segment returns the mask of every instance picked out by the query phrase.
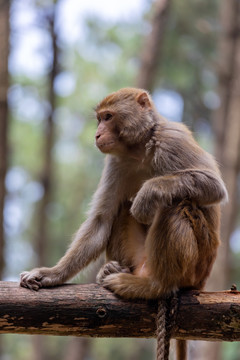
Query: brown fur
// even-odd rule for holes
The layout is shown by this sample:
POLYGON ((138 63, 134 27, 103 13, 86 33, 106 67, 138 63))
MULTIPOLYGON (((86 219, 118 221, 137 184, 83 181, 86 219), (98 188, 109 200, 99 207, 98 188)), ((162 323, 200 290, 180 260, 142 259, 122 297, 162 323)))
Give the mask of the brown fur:
MULTIPOLYGON (((180 288, 202 288, 210 272, 219 243, 220 209, 220 202, 227 199, 227 193, 214 158, 200 148, 193 138, 191 132, 182 124, 167 121, 158 114, 150 97, 144 90, 129 88, 120 90, 106 97, 95 109, 99 125, 96 135, 96 144, 102 152, 108 154, 100 183, 94 196, 88 218, 79 229, 71 246, 64 256, 55 267, 35 269, 21 274, 21 285, 36 290, 43 286, 51 286, 65 282, 96 258, 106 249, 108 263, 100 270, 97 279, 99 283, 125 298, 141 298, 150 299, 168 295, 180 288)), ((182 345, 181 353, 187 352, 182 345)))

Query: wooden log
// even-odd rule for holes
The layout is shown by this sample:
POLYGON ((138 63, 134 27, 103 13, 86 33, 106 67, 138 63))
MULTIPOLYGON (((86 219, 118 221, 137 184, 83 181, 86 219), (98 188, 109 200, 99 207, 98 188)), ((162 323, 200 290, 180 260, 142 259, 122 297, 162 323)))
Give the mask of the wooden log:
MULTIPOLYGON (((18 283, 10 282, 0 282, 0 333, 11 333, 85 336, 98 337, 139 337, 146 338, 155 336, 156 327, 155 323, 157 308, 157 301, 149 301, 139 300, 129 301, 118 298, 109 291, 95 284, 81 285, 67 285, 46 289, 42 289, 36 292, 20 287, 18 283)), ((179 293, 172 336, 179 339, 190 339, 236 341, 240 341, 240 292, 236 291, 212 292, 186 291, 179 293)))

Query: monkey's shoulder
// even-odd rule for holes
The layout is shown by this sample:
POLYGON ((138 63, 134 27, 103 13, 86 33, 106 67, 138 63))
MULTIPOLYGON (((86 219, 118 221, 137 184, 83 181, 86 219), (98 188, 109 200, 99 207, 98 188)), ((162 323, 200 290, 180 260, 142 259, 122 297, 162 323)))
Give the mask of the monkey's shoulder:
POLYGON ((161 125, 160 130, 158 134, 162 140, 176 140, 178 139, 185 142, 194 141, 192 142, 196 143, 191 131, 190 130, 185 124, 179 122, 167 121, 161 125))
POLYGON ((158 137, 157 146, 156 146, 153 160, 153 164, 164 172, 175 171, 190 168, 210 168, 216 170, 217 166, 216 162, 210 154, 200 147, 200 146, 194 138, 191 131, 189 130, 187 126, 181 123, 171 122, 166 122, 159 133, 158 137))

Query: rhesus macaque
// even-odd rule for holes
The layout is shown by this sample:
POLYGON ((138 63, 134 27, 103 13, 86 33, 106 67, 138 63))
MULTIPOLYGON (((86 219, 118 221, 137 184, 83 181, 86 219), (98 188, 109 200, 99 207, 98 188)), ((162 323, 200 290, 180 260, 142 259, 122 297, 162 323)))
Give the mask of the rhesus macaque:
POLYGON ((61 260, 53 268, 39 268, 21 274, 21 286, 36 290, 40 288, 62 284, 71 278, 106 250, 107 263, 101 268, 97 276, 97 282, 117 294, 127 299, 138 298, 151 299, 169 295, 181 288, 202 289, 213 265, 219 243, 220 209, 220 202, 227 200, 227 192, 214 159, 196 143, 187 127, 180 123, 169 122, 159 115, 149 94, 142 89, 124 88, 108 96, 97 105, 96 112, 98 127, 96 134, 96 144, 100 151, 107 154, 103 173, 97 190, 94 195, 88 217, 78 230, 70 247, 61 260))

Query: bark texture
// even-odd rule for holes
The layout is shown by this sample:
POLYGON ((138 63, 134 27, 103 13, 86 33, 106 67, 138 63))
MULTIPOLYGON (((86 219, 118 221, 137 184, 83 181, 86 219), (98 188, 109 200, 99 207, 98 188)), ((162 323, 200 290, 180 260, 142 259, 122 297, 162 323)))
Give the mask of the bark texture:
MULTIPOLYGON (((118 298, 109 291, 95 284, 81 285, 66 285, 48 289, 44 289, 34 292, 24 288, 20 288, 18 284, 13 282, 0 282, 0 333, 12 333, 87 336, 94 337, 140 337, 144 338, 155 337, 156 327, 157 301, 145 301, 141 300, 129 301, 118 298)), ((240 291, 228 291, 213 293, 194 291, 186 291, 179 294, 177 308, 175 305, 175 312, 172 337, 180 339, 236 341, 240 341, 240 291)))

